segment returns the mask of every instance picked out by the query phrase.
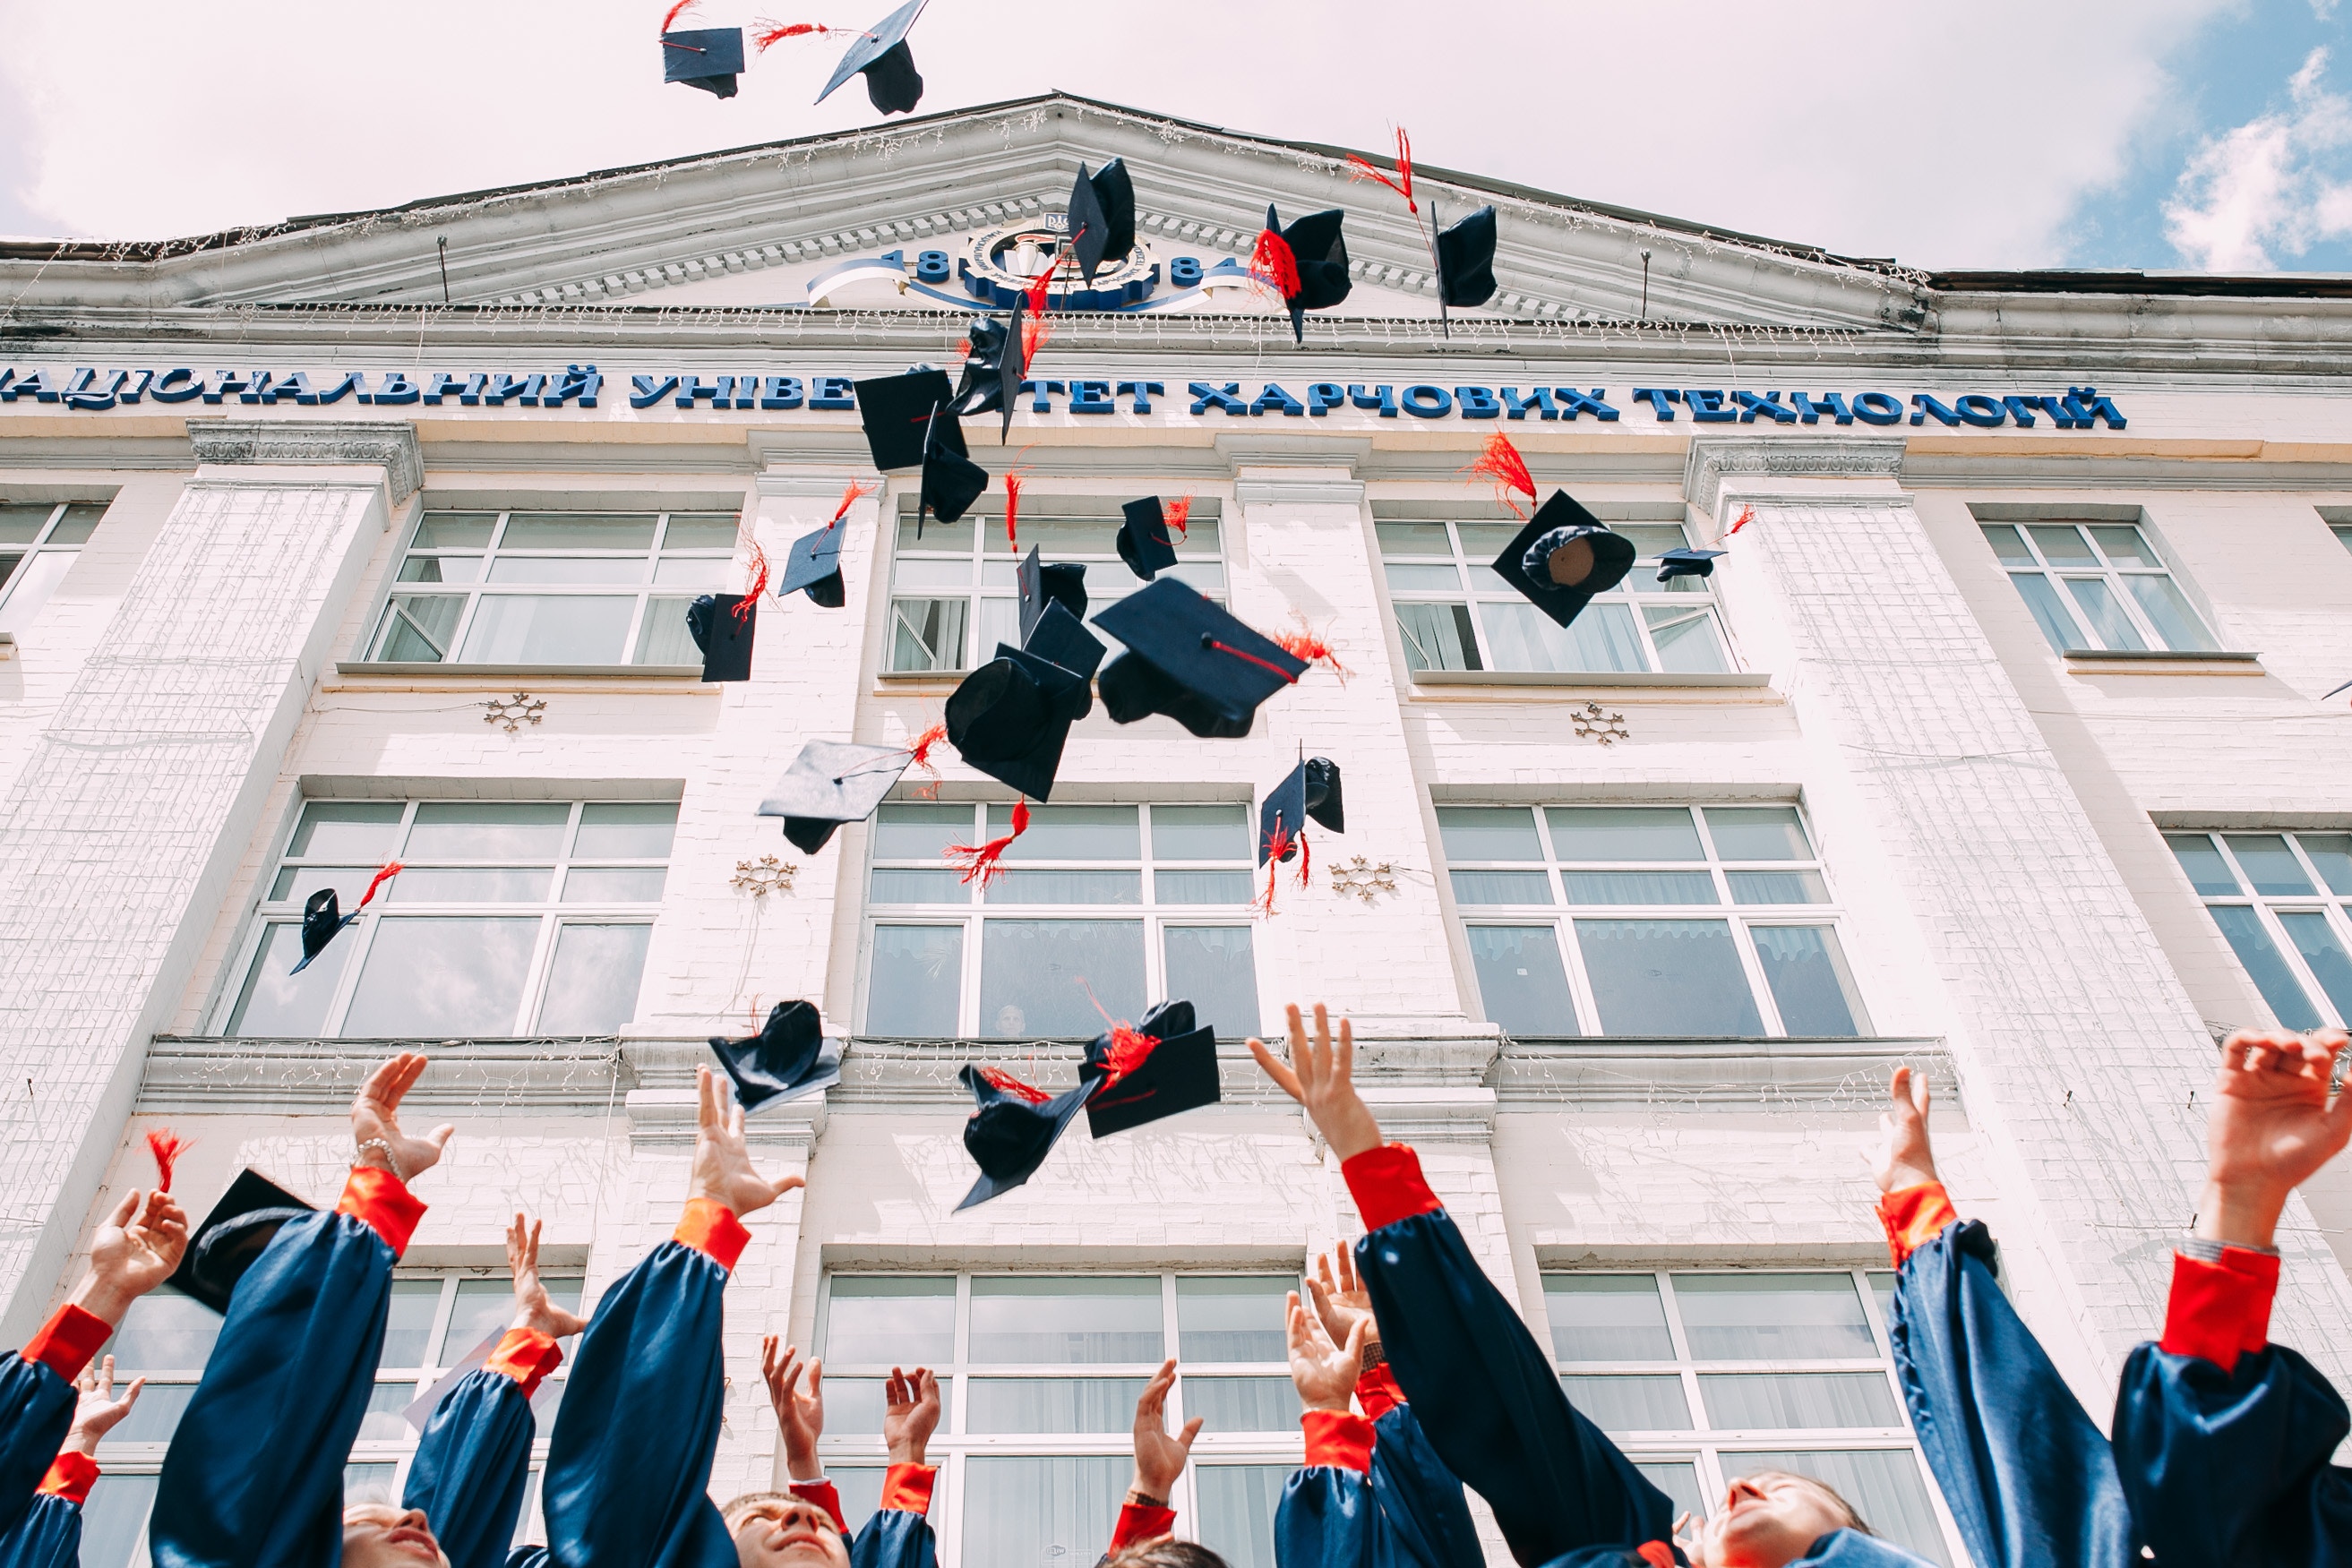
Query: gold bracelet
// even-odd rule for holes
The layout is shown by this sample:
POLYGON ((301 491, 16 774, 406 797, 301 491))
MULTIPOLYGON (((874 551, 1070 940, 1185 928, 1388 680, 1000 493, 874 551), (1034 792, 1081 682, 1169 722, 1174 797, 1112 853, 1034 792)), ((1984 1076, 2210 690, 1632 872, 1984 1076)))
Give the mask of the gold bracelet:
POLYGON ((1126 1500, 1129 1504, 1157 1509, 1166 1508, 1167 1504, 1166 1499, 1153 1497, 1139 1489, 1130 1488, 1127 1495, 1126 1500))

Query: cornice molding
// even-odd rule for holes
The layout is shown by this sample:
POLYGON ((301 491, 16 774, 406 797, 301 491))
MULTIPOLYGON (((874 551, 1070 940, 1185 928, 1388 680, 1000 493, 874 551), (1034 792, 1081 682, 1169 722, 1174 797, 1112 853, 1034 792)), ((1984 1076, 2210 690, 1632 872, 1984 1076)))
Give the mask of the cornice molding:
POLYGON ((1771 479, 1898 479, 1907 444, 1903 437, 1804 435, 1763 436, 1695 435, 1685 460, 1683 486, 1685 499, 1703 512, 1715 517, 1727 480, 1771 479))
POLYGON ((1489 1079, 1502 1111, 1625 1106, 1718 1108, 1809 1106, 1874 1113, 1885 1106, 1885 1085, 1895 1066, 1906 1064, 1927 1073, 1936 1092, 1958 1103, 1958 1080, 1944 1041, 1938 1038, 1801 1040, 1657 1040, 1614 1037, 1607 1039, 1506 1040, 1489 1079))
POLYGON ((186 423, 195 462, 204 465, 380 465, 384 469, 392 503, 396 506, 423 485, 421 447, 414 426, 403 421, 362 421, 191 419, 186 423))

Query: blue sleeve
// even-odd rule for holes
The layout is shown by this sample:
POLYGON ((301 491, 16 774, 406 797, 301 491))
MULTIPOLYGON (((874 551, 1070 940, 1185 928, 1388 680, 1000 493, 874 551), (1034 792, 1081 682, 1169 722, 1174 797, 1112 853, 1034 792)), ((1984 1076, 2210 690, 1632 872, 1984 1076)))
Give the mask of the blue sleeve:
POLYGON ((320 1211, 288 1222, 236 1286, 223 1329, 171 1442, 159 1477, 149 1533, 153 1568, 280 1568, 335 1563, 340 1553, 343 1468, 369 1401, 388 1310, 394 1252, 366 1223, 350 1216, 320 1211))
POLYGON ((0 1539, 0 1568, 77 1568, 82 1531, 82 1505, 54 1494, 37 1494, 22 1517, 0 1539))
POLYGON ((1461 1483, 1430 1443, 1409 1404, 1399 1404, 1374 1422, 1375 1438, 1368 1483, 1381 1517, 1383 1560, 1400 1568, 1484 1568, 1485 1558, 1461 1483))
POLYGON ((402 1505, 424 1511, 452 1568, 501 1568, 511 1548, 528 1488, 530 1454, 536 1430, 528 1398, 513 1376, 484 1368, 467 1374, 436 1408, 424 1431, 405 1484, 402 1505))
POLYGON ((1288 1479, 1276 1514, 1274 1541, 1277 1568, 1374 1568, 1380 1512, 1365 1474, 1339 1466, 1320 1464, 1302 1467, 1288 1479))
MULTIPOLYGON (((1790 1568, 1935 1568, 1927 1561, 1878 1537, 1863 1535, 1853 1530, 1841 1529, 1815 1541, 1803 1557, 1790 1564, 1790 1568)), ((2168 1557, 2163 1568, 2171 1568, 2168 1557)))
POLYGON ((736 1551, 708 1490, 723 1409, 722 1301, 728 1273, 711 1257, 674 1240, 664 1242, 604 1293, 579 1347, 552 1435, 542 1494, 552 1559, 566 1568, 734 1568, 736 1551))
POLYGON ((37 1490, 68 1434, 78 1396, 70 1382, 58 1376, 50 1367, 11 1352, 0 1357, 0 1531, 14 1530, 36 1498, 37 1490))
POLYGON ((1669 1539, 1674 1506, 1592 1423, 1569 1405, 1555 1370, 1517 1312, 1480 1269, 1443 1209, 1396 1220, 1357 1242, 1357 1262, 1373 1305, 1391 1366, 1432 1447, 1449 1469, 1487 1500, 1517 1560, 1541 1564, 1587 1546, 1631 1548, 1669 1539))
POLYGON ((2085 1413, 2000 1288, 1990 1267, 1994 1245, 1981 1222, 1948 1224, 1936 1239, 1914 1251, 1898 1274, 1889 1333, 1912 1427, 1971 1556, 1981 1568, 2118 1568, 2139 1562, 2138 1543, 2108 1440, 2085 1413))
POLYGON ((936 1536, 925 1514, 899 1509, 878 1510, 856 1533, 850 1545, 851 1568, 936 1568, 936 1536))

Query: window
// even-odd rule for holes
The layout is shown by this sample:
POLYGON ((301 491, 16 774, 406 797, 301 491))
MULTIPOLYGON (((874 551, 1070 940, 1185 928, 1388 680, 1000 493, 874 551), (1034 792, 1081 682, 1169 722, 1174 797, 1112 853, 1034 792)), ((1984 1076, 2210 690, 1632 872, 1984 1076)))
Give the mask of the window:
POLYGON ((1706 1517, 1732 1479, 1766 1468, 1808 1475, 1834 1487, 1880 1535, 1946 1565, 1959 1560, 1947 1540, 1910 1433, 1887 1346, 1885 1324, 1895 1276, 1880 1270, 1776 1272, 1578 1272, 1545 1274, 1547 1313, 1563 1386, 1573 1405, 1601 1427, 1682 1511, 1706 1517))
POLYGON ((1190 999, 1200 1023, 1228 1038, 1256 1033, 1262 1027, 1252 945, 1253 849, 1246 805, 1032 806, 1030 828, 1004 852, 1005 873, 982 891, 943 861, 948 845, 979 843, 1011 833, 1010 805, 888 803, 878 809, 874 839, 866 1034, 887 1037, 1008 1039, 1091 1038, 1105 1029, 1104 1016, 1133 1021, 1159 998, 1190 999))
POLYGON ((1595 598, 1569 628, 1559 627, 1492 570, 1491 563, 1523 525, 1447 520, 1430 507, 1375 502, 1378 542, 1407 661, 1411 670, 1714 674, 1731 669, 1710 578, 1687 576, 1656 582, 1656 558, 1690 541, 1680 523, 1612 523, 1611 528, 1634 541, 1640 557, 1621 585, 1595 598))
POLYGON ((0 630, 21 632, 27 627, 70 566, 108 508, 102 503, 0 503, 0 630))
MULTIPOLYGON (((118 1391, 137 1375, 150 1380, 131 1415, 109 1434, 99 1454, 105 1474, 85 1507, 82 1568, 126 1568, 144 1561, 143 1533, 160 1466, 223 1325, 219 1313, 166 1286, 135 1301, 103 1352, 116 1356, 118 1391)), ((374 1389, 345 1471, 346 1501, 396 1501, 419 1435, 403 1414, 456 1363, 510 1321, 514 1310, 510 1279, 503 1270, 402 1269, 396 1271, 374 1389)), ((532 1478, 518 1540, 545 1541, 538 1510, 538 1480, 565 1370, 559 1367, 540 1396, 532 1478)), ((583 1281, 557 1269, 542 1276, 553 1301, 577 1312, 583 1281)))
POLYGON ((1275 1568, 1271 1521, 1285 1482, 1302 1459, 1298 1404, 1286 1370, 1282 1308, 1296 1275, 829 1275, 820 1307, 827 1423, 822 1451, 854 1529, 877 1505, 883 1474, 883 1383, 892 1366, 929 1365, 941 1383, 944 1414, 929 1456, 943 1469, 931 1516, 951 1568, 1038 1568, 1039 1564, 1093 1563, 1108 1544, 1130 1475, 1134 1400, 1167 1355, 1181 1358, 1167 1413, 1171 1431, 1195 1415, 1206 1423, 1174 1498, 1180 1525, 1238 1568, 1275 1568))
POLYGON ((2137 524, 2056 523, 1979 525, 2054 651, 2139 651, 2210 652, 2220 646, 2173 578, 2146 531, 2137 524))
POLYGON ((310 800, 304 806, 261 904, 223 1032, 262 1037, 462 1038, 483 1036, 612 1034, 634 1016, 656 908, 661 900, 677 810, 675 802, 310 800), (397 858, 406 868, 298 976, 304 901, 320 887, 334 887, 342 915, 353 913, 381 862, 397 858))
POLYGON ((740 523, 736 513, 648 513, 426 511, 418 523, 365 657, 382 662, 566 665, 700 665, 701 660, 684 619, 693 597, 723 588, 740 523))
POLYGON ((2180 865, 2282 1026, 2297 1031, 2352 1022, 2352 832, 2221 832, 2166 834, 2180 865))
POLYGON ((2331 532, 2347 550, 2352 550, 2352 523, 2330 523, 2331 532))
POLYGON ((1842 949, 1830 890, 1796 807, 1444 807, 1437 808, 1441 832, 1487 1019, 1518 1036, 1862 1036, 1870 1026, 1842 949))
MULTIPOLYGON (((892 569, 892 603, 886 668, 896 673, 961 672, 990 659, 997 643, 1020 644, 1016 573, 1018 556, 1003 536, 1001 497, 990 497, 987 517, 977 508, 955 524, 924 520, 919 539, 912 511, 901 513, 892 569)), ((1020 556, 1037 546, 1046 560, 1085 562, 1090 615, 1146 585, 1118 558, 1115 540, 1122 519, 1117 505, 1097 497, 1024 497, 1017 522, 1020 556)), ((1193 503, 1188 531, 1172 540, 1180 564, 1160 575, 1176 577, 1222 604, 1225 591, 1217 501, 1202 497, 1193 503)))

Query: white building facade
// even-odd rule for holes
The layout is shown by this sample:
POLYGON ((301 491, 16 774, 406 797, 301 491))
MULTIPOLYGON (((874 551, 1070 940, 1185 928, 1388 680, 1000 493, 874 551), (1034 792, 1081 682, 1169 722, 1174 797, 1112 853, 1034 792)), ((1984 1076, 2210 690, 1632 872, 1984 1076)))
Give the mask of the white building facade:
MULTIPOLYGON (((937 1521, 950 1568, 1013 1568, 1101 1549, 1121 1490, 1133 1394, 1164 1354, 1182 1360, 1178 1407, 1209 1421, 1178 1502, 1185 1529, 1254 1568, 1298 1440, 1279 1335, 1280 1293, 1355 1224, 1335 1163, 1242 1049, 1294 999, 1352 1016, 1374 1099, 1588 1407, 1688 1507, 1765 1463, 1822 1473, 1915 1550, 1962 1561, 1905 1429, 1886 1357, 1885 1258, 1863 1155, 1893 1066, 1927 1069, 1955 1197, 1992 1225, 2023 1312, 2103 1422, 2124 1354, 2158 1329, 2170 1247, 2192 1215, 2216 1031, 2352 1017, 2352 712, 2322 695, 2352 674, 2351 297, 2334 281, 1923 273, 1422 170, 1444 211, 1499 207, 1501 293, 1444 328, 1412 220, 1326 148, 1276 143, 1060 96, 579 180, 163 245, 0 246, 0 1040, 5 1332, 21 1339, 65 1292, 106 1196, 152 1180, 147 1128, 193 1138, 175 1187, 201 1207, 245 1165, 323 1202, 349 1154, 341 1107, 388 1050, 432 1053, 418 1115, 458 1125, 403 1278, 352 1491, 396 1492, 415 1435, 399 1413, 504 1311, 502 1227, 523 1207, 589 1299, 667 1232, 682 1194, 703 1043, 797 996, 849 1042, 841 1084, 752 1121, 761 1157, 809 1186, 763 1216, 729 1296, 729 1416, 713 1491, 765 1486, 782 1460, 756 1366, 764 1332, 825 1356, 831 1466, 852 1499, 879 1487, 879 1374, 920 1361, 950 1386, 937 1521), (1178 574, 1264 631, 1307 628, 1335 653, 1228 742, 1093 713, 1074 730, 1051 800, 985 894, 959 881, 942 850, 1001 833, 1013 797, 942 748, 868 821, 804 855, 753 809, 807 738, 909 744, 1013 621, 1002 476, 1021 474, 1020 548, 1086 562, 1095 607, 1138 587, 1110 547, 1125 500, 1193 496, 1178 574), (956 358, 970 310, 1050 241, 1073 176, 1124 155, 1144 210, 1136 255, 1053 321, 1007 439, 971 420, 972 455, 1001 480, 962 524, 914 523, 914 476, 872 472, 848 382, 956 358), (1074 1134, 1025 1187, 964 1215, 963 1061, 1067 1085, 1084 1037, 1167 996, 1190 997, 1223 1039, 1223 1103, 1101 1143, 1074 1134), (1484 570, 1517 521, 1465 469, 1493 433, 1638 546, 1644 564, 1562 634, 1484 570), (845 517, 846 606, 764 601, 751 682, 706 685, 683 617, 693 594, 738 590, 866 482, 845 517), (1355 294, 1292 333, 1238 277, 1269 199, 1286 215, 1346 204, 1355 294), (1258 909, 1255 802, 1305 754, 1341 765, 1348 818, 1258 909), (303 898, 407 867, 306 973, 289 978, 303 898), (1724 549, 1713 577, 1659 585, 1648 562, 1680 544, 1724 549)), ((114 1348, 153 1384, 107 1453, 85 1563, 130 1563, 170 1424, 210 1342, 202 1309, 152 1298, 114 1348)), ((2276 1335, 2343 1376, 2352 1181, 2330 1172, 2290 1212, 2276 1335)))

